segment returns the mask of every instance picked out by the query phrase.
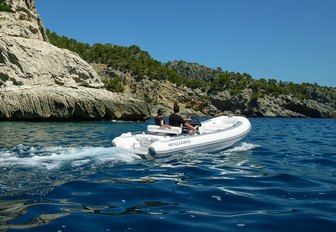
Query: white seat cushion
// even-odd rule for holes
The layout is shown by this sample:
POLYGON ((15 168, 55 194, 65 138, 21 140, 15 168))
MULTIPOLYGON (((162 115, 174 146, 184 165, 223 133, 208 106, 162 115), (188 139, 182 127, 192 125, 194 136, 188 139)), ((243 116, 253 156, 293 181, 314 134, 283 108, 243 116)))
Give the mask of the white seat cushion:
POLYGON ((178 135, 182 133, 182 129, 179 127, 174 127, 168 128, 162 127, 155 125, 148 125, 147 128, 148 131, 151 132, 158 133, 162 133, 169 134, 178 135))

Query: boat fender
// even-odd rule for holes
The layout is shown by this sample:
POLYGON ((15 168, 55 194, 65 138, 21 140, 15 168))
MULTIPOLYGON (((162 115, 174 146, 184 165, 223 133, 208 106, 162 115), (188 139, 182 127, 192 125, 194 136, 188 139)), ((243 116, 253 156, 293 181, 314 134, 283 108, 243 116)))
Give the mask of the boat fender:
POLYGON ((148 154, 153 157, 154 156, 157 154, 155 148, 153 147, 149 147, 149 149, 148 154))

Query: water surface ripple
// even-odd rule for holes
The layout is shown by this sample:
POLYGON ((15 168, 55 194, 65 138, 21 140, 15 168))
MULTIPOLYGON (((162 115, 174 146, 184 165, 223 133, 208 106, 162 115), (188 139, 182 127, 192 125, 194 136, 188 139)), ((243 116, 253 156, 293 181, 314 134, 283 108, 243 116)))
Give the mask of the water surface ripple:
POLYGON ((141 159, 136 155, 110 146, 111 139, 126 131, 141 131, 154 120, 149 120, 143 123, 113 122, 66 122, 52 123, 0 122, 0 231, 147 231, 151 230, 170 231, 336 231, 336 225, 336 119, 264 119, 252 118, 252 131, 243 141, 228 149, 214 154, 203 154, 199 153, 179 154, 168 158, 149 161, 141 159))

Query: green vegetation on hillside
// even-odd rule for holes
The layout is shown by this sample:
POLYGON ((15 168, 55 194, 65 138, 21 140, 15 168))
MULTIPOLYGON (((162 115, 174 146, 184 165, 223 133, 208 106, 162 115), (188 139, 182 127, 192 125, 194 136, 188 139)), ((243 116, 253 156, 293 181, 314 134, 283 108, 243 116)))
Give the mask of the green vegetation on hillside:
MULTIPOLYGON (((272 79, 253 79, 249 74, 245 73, 241 74, 232 72, 224 71, 221 68, 213 69, 193 63, 189 63, 182 61, 169 62, 164 64, 152 58, 148 52, 141 50, 138 46, 134 45, 128 47, 109 44, 98 44, 90 45, 86 43, 78 42, 74 39, 70 39, 64 36, 59 36, 55 33, 47 30, 47 34, 51 43, 58 47, 67 49, 77 53, 85 60, 90 63, 102 63, 116 70, 131 74, 137 80, 146 79, 167 80, 180 85, 185 85, 194 89, 198 88, 211 94, 223 91, 230 91, 231 94, 236 94, 243 93, 244 90, 248 89, 252 92, 251 100, 256 101, 260 98, 266 95, 274 96, 285 95, 291 95, 297 97, 302 100, 307 99, 312 99, 324 103, 329 102, 336 103, 336 89, 329 87, 322 87, 315 84, 305 83, 299 84, 279 81, 272 79)), ((122 79, 116 77, 105 83, 105 87, 110 90, 116 92, 121 92, 124 90, 122 79)))
POLYGON ((0 3, 0 12, 13 12, 10 6, 5 3, 0 3))
POLYGON ((188 81, 190 79, 196 75, 204 77, 203 79, 193 79, 193 83, 200 88, 205 86, 209 94, 224 91, 228 91, 232 94, 237 94, 241 93, 246 89, 252 90, 251 100, 254 101, 266 95, 277 97, 281 95, 293 95, 301 100, 308 99, 312 99, 322 103, 330 102, 331 103, 336 104, 336 88, 328 87, 322 87, 317 84, 305 83, 300 84, 289 82, 278 81, 274 79, 254 79, 247 73, 240 74, 239 72, 235 73, 233 72, 223 71, 219 68, 213 69, 199 65, 192 64, 181 61, 168 62, 168 66, 179 73, 184 74, 188 81), (185 65, 189 64, 189 66, 185 65))
POLYGON ((76 40, 68 38, 64 36, 59 36, 55 33, 47 30, 47 34, 51 43, 58 47, 67 49, 77 53, 85 60, 90 63, 101 63, 109 65, 107 66, 121 71, 129 73, 139 80, 145 78, 162 80, 166 79, 175 83, 182 85, 184 80, 183 77, 176 72, 167 68, 158 61, 152 58, 146 51, 142 51, 138 46, 133 45, 129 47, 113 45, 111 44, 95 44, 91 46, 86 43, 77 42, 76 40))

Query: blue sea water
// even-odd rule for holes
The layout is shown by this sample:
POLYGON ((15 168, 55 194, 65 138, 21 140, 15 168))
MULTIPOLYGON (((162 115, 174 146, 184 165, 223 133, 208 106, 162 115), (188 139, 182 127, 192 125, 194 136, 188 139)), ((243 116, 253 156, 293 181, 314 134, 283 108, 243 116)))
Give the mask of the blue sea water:
POLYGON ((136 155, 110 146, 111 140, 123 132, 144 130, 148 124, 154 123, 152 119, 142 123, 120 122, 60 122, 54 123, 0 122, 0 231, 53 231, 57 232, 76 231, 220 231, 336 231, 336 119, 283 119, 251 118, 252 130, 246 138, 231 148, 214 154, 179 154, 165 159, 143 160, 136 155))

